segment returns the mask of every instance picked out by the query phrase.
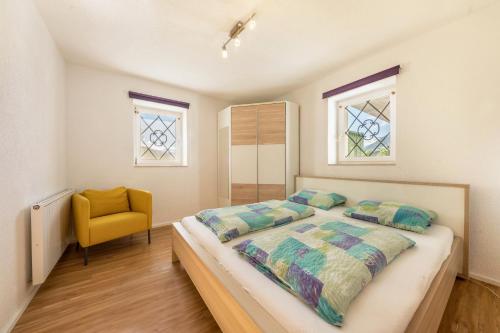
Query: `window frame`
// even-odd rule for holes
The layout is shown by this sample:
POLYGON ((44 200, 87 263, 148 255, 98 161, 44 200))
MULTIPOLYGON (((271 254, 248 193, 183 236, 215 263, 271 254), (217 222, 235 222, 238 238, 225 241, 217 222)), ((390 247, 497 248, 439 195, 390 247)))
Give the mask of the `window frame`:
POLYGON ((396 133, 397 135, 396 116, 396 75, 388 78, 368 84, 328 98, 328 165, 367 165, 374 164, 379 165, 396 164, 396 133), (358 157, 345 157, 346 150, 349 140, 345 131, 348 124, 348 115, 343 106, 355 104, 368 100, 389 95, 390 101, 390 156, 358 157))
POLYGON ((133 159, 133 165, 138 167, 159 166, 169 167, 188 166, 188 147, 187 109, 175 106, 135 99, 133 99, 132 102, 134 106, 133 133, 134 150, 133 159), (176 160, 151 160, 141 159, 140 155, 141 141, 141 114, 164 115, 174 116, 177 118, 176 123, 176 130, 175 134, 176 138, 176 160))

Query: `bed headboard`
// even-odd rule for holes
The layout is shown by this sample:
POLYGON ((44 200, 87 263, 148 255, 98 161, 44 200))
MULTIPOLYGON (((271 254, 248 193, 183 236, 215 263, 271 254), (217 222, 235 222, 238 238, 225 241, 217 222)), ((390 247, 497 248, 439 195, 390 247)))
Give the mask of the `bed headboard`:
POLYGON ((452 229, 456 237, 462 238, 463 244, 463 261, 461 272, 463 276, 468 277, 469 233, 469 184, 456 184, 425 182, 384 180, 327 177, 309 176, 296 176, 295 182, 296 190, 307 188, 333 191, 348 198, 346 205, 351 206, 362 200, 387 200, 398 201, 433 210, 439 215, 436 224, 445 225, 452 229))

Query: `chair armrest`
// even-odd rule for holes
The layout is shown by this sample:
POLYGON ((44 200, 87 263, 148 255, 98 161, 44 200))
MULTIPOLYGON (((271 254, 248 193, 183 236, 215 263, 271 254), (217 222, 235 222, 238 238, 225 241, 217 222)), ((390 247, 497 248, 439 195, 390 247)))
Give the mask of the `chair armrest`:
POLYGON ((90 244, 89 233, 90 211, 90 203, 88 199, 83 196, 79 194, 74 194, 72 197, 72 209, 73 213, 76 236, 79 242, 82 247, 88 247, 90 244))
POLYGON ((148 219, 148 229, 151 229, 152 225, 152 196, 151 192, 142 190, 134 189, 127 189, 128 195, 131 211, 143 213, 147 215, 148 219))

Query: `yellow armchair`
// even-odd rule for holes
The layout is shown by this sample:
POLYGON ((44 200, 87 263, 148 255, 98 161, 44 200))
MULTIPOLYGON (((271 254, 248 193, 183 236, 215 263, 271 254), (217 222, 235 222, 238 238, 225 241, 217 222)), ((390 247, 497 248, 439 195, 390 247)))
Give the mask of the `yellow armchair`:
POLYGON ((126 236, 135 233, 148 230, 148 243, 151 243, 151 237, 150 230, 152 226, 152 196, 150 192, 136 189, 128 189, 120 187, 115 189, 106 191, 87 190, 81 193, 72 195, 72 206, 76 235, 78 243, 84 250, 84 265, 88 265, 88 247, 114 239, 126 236))

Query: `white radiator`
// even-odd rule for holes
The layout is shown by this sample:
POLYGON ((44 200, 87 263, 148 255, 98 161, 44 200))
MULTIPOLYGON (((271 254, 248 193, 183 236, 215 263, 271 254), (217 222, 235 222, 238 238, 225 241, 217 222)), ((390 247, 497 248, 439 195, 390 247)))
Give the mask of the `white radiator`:
POLYGON ((71 195, 76 191, 72 190, 65 190, 33 205, 31 209, 31 231, 32 253, 32 282, 34 286, 43 283, 65 250, 71 239, 72 229, 70 222, 71 206, 71 195))

